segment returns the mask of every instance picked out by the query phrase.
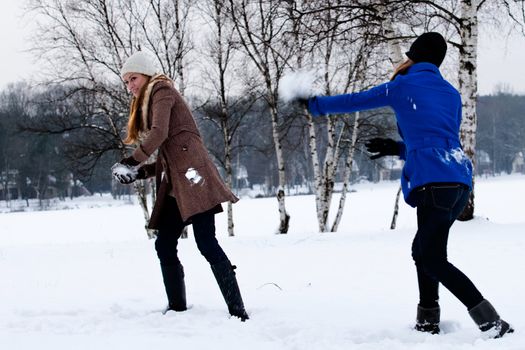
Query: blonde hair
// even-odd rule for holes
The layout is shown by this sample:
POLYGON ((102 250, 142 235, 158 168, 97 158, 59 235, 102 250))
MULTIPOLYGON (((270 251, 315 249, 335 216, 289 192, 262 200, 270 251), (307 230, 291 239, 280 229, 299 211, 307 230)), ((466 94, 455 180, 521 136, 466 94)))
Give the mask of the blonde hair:
POLYGON ((140 132, 145 130, 146 126, 143 124, 141 114, 142 113, 141 109, 145 96, 145 92, 149 84, 151 77, 147 75, 148 79, 141 88, 140 92, 138 97, 133 97, 130 104, 130 110, 128 122, 127 127, 127 135, 123 142, 128 145, 136 143, 138 141, 140 132))
POLYGON ((392 81, 393 80, 399 75, 403 75, 407 73, 407 71, 415 62, 410 59, 408 59, 398 65, 395 69, 393 74, 390 80, 392 81))

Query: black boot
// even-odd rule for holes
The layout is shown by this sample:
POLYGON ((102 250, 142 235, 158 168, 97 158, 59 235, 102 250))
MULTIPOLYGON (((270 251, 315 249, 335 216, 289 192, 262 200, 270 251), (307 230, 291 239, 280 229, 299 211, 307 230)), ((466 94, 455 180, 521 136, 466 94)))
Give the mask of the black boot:
POLYGON ((166 292, 168 300, 168 306, 165 312, 170 310, 177 311, 183 311, 187 310, 186 299, 186 295, 184 279, 184 270, 182 265, 178 264, 179 265, 169 265, 165 266, 161 265, 161 269, 166 292))
POLYGON ((417 309, 417 313, 416 324, 414 328, 418 331, 425 332, 433 334, 440 334, 439 322, 440 324, 440 307, 428 308, 424 308, 418 305, 417 309))
POLYGON ((212 270, 227 305, 230 314, 239 318, 243 321, 249 319, 244 307, 243 301, 240 292, 235 274, 234 268, 228 260, 222 262, 211 265, 212 270))
POLYGON ((478 326, 481 331, 485 332, 489 331, 494 333, 492 337, 497 338, 503 337, 502 336, 507 333, 512 333, 514 330, 506 321, 502 320, 492 305, 487 300, 483 300, 483 301, 470 310, 469 309, 469 313, 472 318, 478 326))

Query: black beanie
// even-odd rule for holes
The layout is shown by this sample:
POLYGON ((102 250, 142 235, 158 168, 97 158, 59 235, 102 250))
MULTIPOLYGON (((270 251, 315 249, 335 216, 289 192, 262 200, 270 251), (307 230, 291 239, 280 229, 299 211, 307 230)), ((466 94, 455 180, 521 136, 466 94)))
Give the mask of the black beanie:
POLYGON ((410 59, 416 63, 423 62, 427 62, 432 63, 439 67, 444 60, 447 49, 447 45, 445 40, 442 35, 436 32, 428 32, 419 36, 412 44, 409 50, 406 54, 410 59))

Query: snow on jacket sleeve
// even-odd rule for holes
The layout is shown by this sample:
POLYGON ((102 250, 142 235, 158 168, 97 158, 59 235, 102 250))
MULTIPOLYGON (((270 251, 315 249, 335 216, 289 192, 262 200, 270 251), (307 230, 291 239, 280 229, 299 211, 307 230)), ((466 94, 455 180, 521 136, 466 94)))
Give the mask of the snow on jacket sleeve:
POLYGON ((332 96, 318 96, 311 98, 308 102, 308 108, 310 113, 314 116, 333 114, 350 113, 363 110, 373 109, 390 105, 390 98, 395 82, 388 82, 362 92, 332 96))

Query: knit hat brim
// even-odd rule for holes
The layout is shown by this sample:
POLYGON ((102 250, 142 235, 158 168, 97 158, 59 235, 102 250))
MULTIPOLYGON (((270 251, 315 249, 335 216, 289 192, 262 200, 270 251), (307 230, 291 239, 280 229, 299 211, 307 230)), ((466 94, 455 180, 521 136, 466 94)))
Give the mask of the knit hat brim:
POLYGON ((447 49, 447 45, 445 40, 442 35, 436 32, 428 32, 419 36, 412 44, 409 50, 405 53, 407 57, 416 63, 423 62, 428 62, 434 64, 439 67, 443 61, 445 57, 447 49))
POLYGON ((137 51, 128 58, 123 65, 120 72, 122 78, 129 73, 138 73, 150 76, 152 76, 159 72, 158 71, 155 65, 153 60, 145 53, 141 51, 137 51))

